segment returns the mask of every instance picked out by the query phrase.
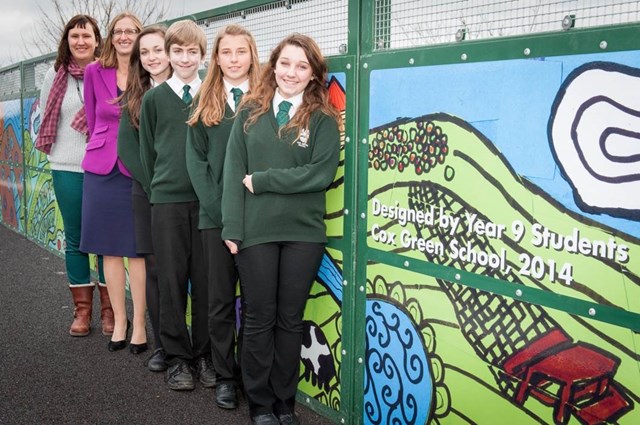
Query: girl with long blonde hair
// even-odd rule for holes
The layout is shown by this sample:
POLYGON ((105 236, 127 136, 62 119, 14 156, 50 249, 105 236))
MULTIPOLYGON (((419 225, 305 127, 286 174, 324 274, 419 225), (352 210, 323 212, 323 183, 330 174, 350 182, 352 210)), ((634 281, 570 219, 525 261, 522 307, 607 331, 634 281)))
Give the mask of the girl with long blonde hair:
POLYGON ((187 169, 200 204, 199 225, 207 266, 209 303, 208 307, 209 329, 212 351, 211 359, 216 375, 216 403, 220 408, 232 409, 237 406, 236 390, 239 379, 235 357, 236 338, 235 333, 236 318, 235 313, 236 286, 238 277, 233 258, 221 238, 222 223, 221 218, 221 202, 223 167, 228 138, 235 116, 242 104, 241 99, 256 84, 259 70, 256 43, 251 33, 242 26, 233 24, 222 28, 217 35, 213 48, 208 71, 201 88, 194 102, 195 108, 188 123, 187 150, 187 169))

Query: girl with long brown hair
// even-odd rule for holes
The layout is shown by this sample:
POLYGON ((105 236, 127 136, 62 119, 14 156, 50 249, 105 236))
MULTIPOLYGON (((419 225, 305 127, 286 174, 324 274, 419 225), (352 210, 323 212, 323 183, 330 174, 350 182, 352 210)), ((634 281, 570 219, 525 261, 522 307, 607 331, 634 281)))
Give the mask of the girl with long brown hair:
MULTIPOLYGON (((166 27, 154 25, 142 30, 134 44, 130 60, 127 88, 118 99, 122 107, 122 112, 118 135, 118 155, 132 175, 132 201, 134 216, 136 247, 137 253, 144 256, 146 276, 146 285, 144 293, 135 293, 138 299, 134 301, 134 307, 143 308, 146 300, 156 348, 146 364, 150 371, 159 372, 166 370, 166 366, 159 331, 159 294, 156 267, 151 235, 151 207, 147 193, 150 188, 143 188, 140 181, 144 180, 142 164, 140 160, 139 123, 142 98, 149 89, 167 80, 171 74, 169 59, 164 46, 166 27)), ((135 354, 143 353, 148 347, 146 341, 136 344, 130 344, 130 351, 135 354)), ((144 309, 142 314, 133 316, 144 321, 144 309)))
POLYGON ((328 67, 314 39, 300 34, 293 34, 283 40, 272 52, 268 62, 264 67, 258 85, 246 98, 232 129, 224 167, 224 181, 222 197, 222 238, 236 258, 245 308, 241 361, 242 377, 253 424, 299 424, 294 411, 299 369, 304 307, 313 281, 319 268, 327 240, 324 219, 327 188, 334 179, 339 159, 338 113, 329 103, 327 84, 328 67))

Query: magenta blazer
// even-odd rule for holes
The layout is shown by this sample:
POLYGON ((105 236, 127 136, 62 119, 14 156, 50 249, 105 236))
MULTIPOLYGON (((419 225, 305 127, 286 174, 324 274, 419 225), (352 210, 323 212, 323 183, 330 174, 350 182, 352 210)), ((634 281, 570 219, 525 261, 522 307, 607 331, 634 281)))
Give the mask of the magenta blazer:
POLYGON ((88 141, 84 158, 82 162, 82 168, 86 171, 96 174, 105 175, 109 174, 117 162, 120 171, 127 176, 132 176, 117 156, 117 139, 121 110, 118 104, 112 102, 117 96, 117 77, 115 68, 105 68, 96 61, 86 67, 84 77, 84 98, 88 129, 88 141))

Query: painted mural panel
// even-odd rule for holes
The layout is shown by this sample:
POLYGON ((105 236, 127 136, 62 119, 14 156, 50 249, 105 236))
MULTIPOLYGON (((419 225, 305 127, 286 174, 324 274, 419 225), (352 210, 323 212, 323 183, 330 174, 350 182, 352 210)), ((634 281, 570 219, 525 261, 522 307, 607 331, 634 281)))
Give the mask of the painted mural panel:
POLYGON ((40 125, 42 117, 39 98, 25 99, 25 106, 24 110, 25 114, 25 124, 28 129, 28 132, 25 131, 25 145, 24 143, 25 161, 26 165, 31 167, 44 168, 49 169, 46 154, 43 153, 35 149, 35 141, 40 129, 40 125))
POLYGON ((0 199, 2 211, 2 223, 24 233, 23 210, 22 150, 23 141, 21 120, 22 116, 20 108, 21 104, 20 99, 0 102, 1 133, 0 138, 0 199))
POLYGON ((41 113, 39 98, 24 98, 24 143, 25 161, 27 165, 27 172, 25 176, 27 237, 36 241, 46 247, 57 251, 64 252, 64 230, 61 216, 58 210, 46 156, 34 148, 36 138, 40 128, 41 113))
POLYGON ((0 201, 2 205, 2 212, 1 219, 4 224, 20 232, 24 232, 24 223, 21 218, 23 213, 22 200, 23 187, 22 180, 23 171, 21 167, 4 163, 0 163, 0 201))
POLYGON ((64 250, 64 229, 61 216, 58 209, 50 173, 38 171, 28 168, 25 178, 26 194, 27 224, 27 237, 48 248, 63 252, 64 250))
POLYGON ((340 411, 340 373, 342 342, 342 269, 343 261, 341 252, 333 249, 327 249, 317 278, 313 285, 305 310, 305 325, 301 355, 301 374, 298 389, 336 411, 340 411))
MULTIPOLYGON (((342 341, 342 286, 343 254, 338 250, 328 248, 323 259, 317 278, 312 287, 310 296, 307 302, 304 316, 305 324, 301 357, 301 369, 298 389, 336 411, 340 411, 340 372, 342 341)), ((342 113, 343 121, 340 128, 341 140, 341 147, 339 167, 334 181, 327 190, 327 213, 325 217, 327 228, 327 235, 332 238, 342 238, 344 234, 344 211, 345 183, 344 179, 345 147, 344 121, 346 108, 346 77, 344 73, 330 74, 329 92, 331 102, 342 113)))
MULTIPOLYGON (((637 204, 640 180, 640 108, 636 89, 640 81, 640 52, 621 52, 573 56, 371 71, 370 81, 368 176, 368 246, 500 279, 507 285, 524 285, 640 314, 640 208, 637 204), (389 96, 393 92, 411 96, 389 96)), ((367 379, 364 414, 366 423, 387 423, 396 416, 401 423, 424 423, 429 417, 437 423, 493 423, 491 415, 497 411, 515 419, 509 423, 637 423, 640 419, 636 406, 640 395, 638 336, 627 330, 423 276, 407 277, 387 267, 370 265, 367 269, 369 299, 381 299, 367 308, 367 345, 373 338, 379 344, 393 331, 402 343, 387 346, 391 359, 410 359, 405 375, 394 387, 384 384, 392 367, 381 360, 377 346, 368 344, 367 379), (414 393, 413 384, 433 391, 428 401, 408 397, 414 393), (422 350, 410 355, 406 340, 411 334, 414 341, 423 341, 422 350), (410 376, 418 369, 431 375, 431 386, 410 376), (445 365, 444 389, 437 390, 441 363, 445 365), (425 337, 424 325, 435 326, 438 335, 425 337)))
POLYGON ((340 163, 336 177, 334 181, 327 192, 327 212, 325 222, 327 226, 327 237, 340 238, 344 237, 344 215, 343 217, 345 184, 344 180, 345 142, 345 129, 344 125, 346 108, 346 75, 343 73, 330 74, 329 87, 329 96, 332 103, 341 113, 343 120, 340 127, 341 143, 340 163))
POLYGON ((395 423, 476 424, 496 424, 496 412, 500 413, 501 423, 606 423, 634 424, 640 420, 640 412, 635 407, 640 401, 640 373, 637 366, 638 356, 634 349, 634 334, 630 330, 570 315, 561 311, 549 309, 412 272, 381 265, 370 265, 367 269, 367 300, 365 396, 365 422, 381 424, 395 423))

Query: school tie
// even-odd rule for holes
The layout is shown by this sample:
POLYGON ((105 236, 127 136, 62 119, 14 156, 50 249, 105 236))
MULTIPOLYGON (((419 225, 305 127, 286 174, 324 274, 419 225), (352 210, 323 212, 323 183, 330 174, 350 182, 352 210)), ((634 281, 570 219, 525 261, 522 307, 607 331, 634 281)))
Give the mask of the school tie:
POLYGON ((243 91, 241 89, 237 88, 232 88, 231 91, 232 95, 233 93, 233 98, 235 105, 235 110, 237 110, 243 95, 243 91))
POLYGON ((183 93, 182 98, 183 102, 187 104, 188 106, 192 101, 192 97, 190 93, 190 86, 188 85, 184 85, 183 89, 183 93))
POLYGON ((279 128, 287 124, 289 120, 289 110, 291 109, 292 105, 290 102, 286 101, 281 101, 278 107, 278 111, 276 116, 276 120, 278 124, 279 128))

